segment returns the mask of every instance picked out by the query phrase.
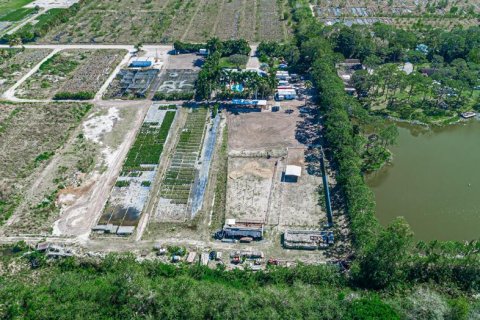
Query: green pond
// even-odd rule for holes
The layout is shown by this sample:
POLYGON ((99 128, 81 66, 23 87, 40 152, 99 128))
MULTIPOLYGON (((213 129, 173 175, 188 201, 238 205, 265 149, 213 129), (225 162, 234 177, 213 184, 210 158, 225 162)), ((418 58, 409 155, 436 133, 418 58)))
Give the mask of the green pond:
POLYGON ((404 216, 413 230, 417 240, 471 240, 480 238, 480 121, 475 119, 471 120, 443 128, 429 130, 407 125, 399 125, 399 136, 396 145, 390 148, 394 155, 393 162, 367 178, 367 182, 375 194, 377 205, 377 217, 384 226, 398 216, 404 216))

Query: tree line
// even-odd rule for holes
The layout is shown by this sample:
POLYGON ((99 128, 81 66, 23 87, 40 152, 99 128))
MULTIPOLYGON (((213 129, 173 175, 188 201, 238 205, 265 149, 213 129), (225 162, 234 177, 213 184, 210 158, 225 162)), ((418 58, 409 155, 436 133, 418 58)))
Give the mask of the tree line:
POLYGON ((299 67, 310 72, 318 93, 318 101, 325 119, 325 137, 328 142, 328 150, 338 167, 336 178, 343 191, 355 249, 355 258, 351 273, 351 281, 362 287, 377 289, 402 286, 406 284, 435 282, 438 286, 452 287, 468 292, 480 290, 480 244, 474 241, 470 243, 450 242, 443 243, 435 241, 429 244, 421 242, 415 245, 408 224, 402 219, 398 219, 386 228, 381 226, 375 216, 375 201, 372 193, 365 183, 361 167, 362 159, 356 146, 361 134, 352 122, 356 114, 355 110, 362 110, 357 100, 345 93, 344 86, 335 69, 335 63, 339 61, 338 54, 335 50, 335 45, 326 34, 328 27, 324 27, 309 15, 306 1, 292 1, 296 6, 292 17, 297 21, 295 35, 301 54, 299 67))

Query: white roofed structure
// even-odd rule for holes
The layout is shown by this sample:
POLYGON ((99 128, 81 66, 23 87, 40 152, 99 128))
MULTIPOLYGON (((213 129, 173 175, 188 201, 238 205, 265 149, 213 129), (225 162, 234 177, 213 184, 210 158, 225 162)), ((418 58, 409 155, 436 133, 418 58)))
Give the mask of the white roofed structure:
POLYGON ((301 176, 301 168, 300 166, 292 165, 287 165, 286 168, 285 172, 285 176, 292 176, 297 177, 297 178, 301 176))

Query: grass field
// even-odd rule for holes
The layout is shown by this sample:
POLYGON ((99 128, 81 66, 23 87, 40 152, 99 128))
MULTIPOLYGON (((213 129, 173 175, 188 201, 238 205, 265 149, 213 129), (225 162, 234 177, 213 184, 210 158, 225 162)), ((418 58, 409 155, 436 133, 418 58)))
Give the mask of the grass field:
POLYGON ((10 21, 14 22, 15 21, 19 21, 26 17, 26 16, 31 14, 36 11, 35 10, 34 8, 21 8, 4 15, 0 16, 0 21, 10 21))
MULTIPOLYGON (((54 156, 57 150, 64 145, 68 137, 84 116, 90 110, 91 106, 86 104, 55 104, 0 104, 0 149, 4 151, 0 155, 0 204, 0 224, 13 213, 15 209, 22 201, 24 192, 31 186, 33 173, 40 171, 54 156)), ((54 207, 54 198, 39 201, 41 203, 32 203, 29 212, 37 220, 43 219, 54 207)))
POLYGON ((2 19, 2 18, 21 8, 26 5, 32 2, 34 0, 0 0, 0 21, 6 21, 2 19))
POLYGON ((271 1, 263 0, 154 0, 141 3, 130 0, 108 0, 100 2, 86 0, 79 12, 67 22, 51 30, 41 41, 65 43, 69 42, 92 43, 96 42, 115 43, 167 43, 176 40, 192 41, 196 42, 204 41, 213 36, 217 36, 222 39, 244 38, 250 41, 273 40, 283 40, 288 37, 290 32, 285 18, 288 10, 286 0, 271 1))

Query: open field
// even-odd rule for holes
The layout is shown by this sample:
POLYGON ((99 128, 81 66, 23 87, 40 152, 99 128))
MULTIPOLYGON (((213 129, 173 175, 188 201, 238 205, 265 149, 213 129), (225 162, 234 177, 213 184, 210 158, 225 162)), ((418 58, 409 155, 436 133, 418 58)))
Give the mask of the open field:
POLYGON ((295 133, 297 128, 298 122, 302 120, 297 113, 289 114, 282 112, 251 112, 249 113, 229 114, 228 120, 229 136, 229 153, 248 153, 254 151, 266 151, 283 150, 288 147, 297 147, 301 145, 296 139, 295 133))
POLYGON ((307 168, 310 164, 305 161, 306 147, 298 141, 300 128, 304 121, 295 107, 288 107, 295 111, 291 114, 279 112, 228 113, 229 150, 226 211, 226 218, 234 218, 240 221, 260 222, 280 230, 293 227, 314 228, 321 228, 321 220, 325 220, 325 214, 319 204, 318 186, 322 184, 322 178, 307 168), (284 176, 286 165, 295 165, 302 168, 302 174, 296 182, 287 182, 284 176))
POLYGON ((23 19, 27 16, 35 12, 35 9, 31 8, 20 8, 5 15, 1 15, 0 17, 0 21, 9 21, 14 22, 19 21, 23 19))
POLYGON ((2 151, 0 158, 2 165, 0 169, 0 217, 1 221, 13 214, 18 215, 15 219, 8 224, 8 228, 16 232, 33 233, 45 227, 44 223, 57 213, 55 202, 57 193, 76 177, 72 172, 89 170, 88 156, 92 152, 82 136, 71 137, 71 135, 91 106, 87 104, 52 104, 1 104, 2 114, 0 118, 0 147, 2 151), (35 180, 35 176, 43 173, 46 167, 63 148, 69 139, 77 150, 71 150, 76 156, 74 160, 70 165, 60 164, 54 168, 57 173, 49 180, 45 179, 35 180), (38 182, 48 184, 46 188, 35 188, 39 194, 30 196, 30 188, 38 182))
POLYGON ((58 53, 46 61, 40 66, 39 70, 30 77, 21 85, 17 91, 17 96, 23 98, 49 99, 58 97, 62 98, 62 95, 70 96, 81 95, 83 100, 92 98, 106 80, 110 74, 126 53, 124 50, 105 50, 65 50, 58 53))
POLYGON ((27 49, 23 50, 17 49, 1 49, 0 52, 5 52, 5 58, 0 58, 0 94, 4 93, 4 92, 24 75, 34 66, 47 56, 52 51, 48 49, 27 49))
POLYGON ((24 6, 28 4, 34 0, 0 0, 0 18, 20 9, 24 6))
POLYGON ((110 43, 157 42, 161 41, 163 32, 170 24, 172 18, 181 2, 177 0, 158 0, 140 3, 130 0, 125 0, 117 1, 109 0, 100 2, 96 1, 86 0, 83 4, 79 12, 66 23, 52 30, 43 40, 49 42, 70 42, 93 43, 97 42, 110 43))
POLYGON ((289 32, 284 15, 288 10, 286 1, 252 0, 202 0, 198 1, 162 0, 157 0, 140 3, 129 0, 114 1, 110 0, 99 2, 88 0, 83 3, 79 12, 67 22, 52 29, 40 42, 113 43, 165 43, 180 40, 199 42, 216 36, 222 39, 243 38, 251 41, 272 40, 284 40, 289 36, 289 32))
MULTIPOLYGON (((90 160, 92 170, 81 174, 75 184, 71 185, 60 191, 57 201, 60 211, 57 219, 53 225, 53 236, 76 236, 83 239, 87 239, 94 224, 97 220, 103 209, 112 189, 121 171, 122 164, 138 129, 141 125, 148 107, 145 103, 134 102, 127 106, 107 104, 103 105, 97 105, 91 113, 82 124, 80 132, 84 136, 86 141, 98 151, 90 160)), ((66 151, 62 156, 62 160, 69 157, 71 153, 68 147, 66 151)))

